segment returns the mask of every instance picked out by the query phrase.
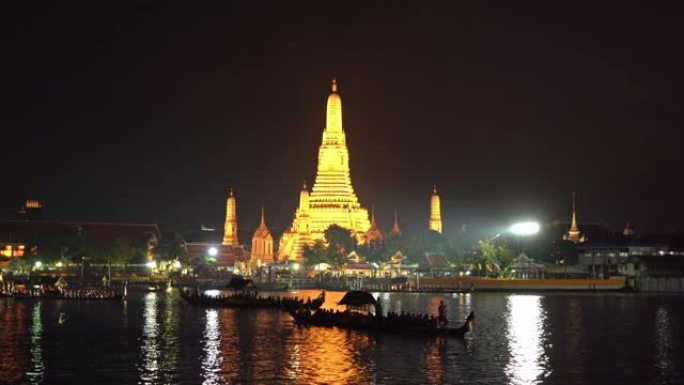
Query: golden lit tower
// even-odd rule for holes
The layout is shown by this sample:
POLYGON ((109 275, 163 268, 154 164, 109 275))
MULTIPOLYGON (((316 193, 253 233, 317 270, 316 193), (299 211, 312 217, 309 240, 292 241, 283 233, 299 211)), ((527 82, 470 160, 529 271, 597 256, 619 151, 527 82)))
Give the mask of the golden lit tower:
POLYGON ((364 240, 365 235, 370 227, 370 223, 367 210, 361 206, 355 193, 350 179, 349 154, 346 145, 346 137, 342 122, 342 105, 337 83, 334 78, 331 85, 331 91, 327 101, 326 126, 322 135, 322 142, 319 150, 317 172, 314 184, 310 194, 307 189, 305 200, 300 195, 300 206, 296 212, 292 227, 281 236, 279 251, 279 260, 286 258, 298 260, 302 259, 303 246, 312 244, 316 240, 322 240, 324 231, 333 224, 350 229, 360 242, 364 240))
POLYGON ((429 229, 442 233, 442 226, 441 211, 440 198, 438 194, 435 186, 433 186, 433 190, 431 198, 430 209, 429 225, 429 229))
POLYGON ((570 241, 574 243, 583 243, 587 241, 587 237, 579 230, 576 219, 576 209, 575 198, 575 194, 573 191, 572 198, 572 216, 570 228, 563 236, 563 239, 570 241))
POLYGON ((262 206, 261 213, 261 221, 252 238, 251 261, 259 261, 262 263, 270 263, 274 262, 273 239, 271 234, 265 223, 264 210, 262 206))
POLYGON ((236 207, 236 200, 231 187, 227 203, 226 216, 225 220, 223 244, 226 245, 239 246, 237 222, 236 207))

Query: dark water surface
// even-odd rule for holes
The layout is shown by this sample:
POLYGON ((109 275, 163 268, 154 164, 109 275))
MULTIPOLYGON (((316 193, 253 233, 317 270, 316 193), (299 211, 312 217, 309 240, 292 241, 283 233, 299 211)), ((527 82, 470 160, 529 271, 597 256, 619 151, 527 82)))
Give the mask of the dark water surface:
MULTIPOLYGON (((385 310, 435 313, 440 299, 446 301, 452 323, 460 323, 471 309, 476 312, 476 329, 466 341, 407 335, 376 335, 335 329, 294 327, 287 313, 270 310, 214 309, 188 306, 173 292, 134 294, 125 302, 36 301, 0 299, 0 384, 390 384, 684 384, 684 296, 613 294, 549 294, 541 295, 497 293, 449 294, 378 294, 385 310)), ((328 293, 328 305, 340 300, 342 293, 328 293)), ((297 295, 314 297, 319 292, 301 292, 297 295)))

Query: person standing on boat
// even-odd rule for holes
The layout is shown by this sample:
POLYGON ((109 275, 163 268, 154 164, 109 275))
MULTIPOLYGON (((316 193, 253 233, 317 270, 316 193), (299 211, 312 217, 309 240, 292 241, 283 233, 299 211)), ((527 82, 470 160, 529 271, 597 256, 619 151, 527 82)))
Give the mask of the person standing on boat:
POLYGON ((375 317, 380 318, 383 316, 382 311, 382 307, 379 301, 377 301, 374 306, 375 308, 375 317))
POLYGON ((438 307, 438 323, 439 327, 444 328, 446 328, 447 324, 448 324, 447 311, 446 307, 443 302, 444 301, 440 301, 440 303, 438 307))

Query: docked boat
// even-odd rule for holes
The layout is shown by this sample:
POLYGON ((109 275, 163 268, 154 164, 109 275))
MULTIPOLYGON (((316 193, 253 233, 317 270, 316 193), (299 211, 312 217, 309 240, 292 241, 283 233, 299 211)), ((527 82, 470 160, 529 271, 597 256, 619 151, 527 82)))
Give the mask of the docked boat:
POLYGON ((474 313, 470 312, 463 324, 456 328, 445 327, 438 318, 422 314, 418 315, 412 314, 397 314, 391 313, 386 316, 382 314, 381 309, 374 298, 370 293, 359 291, 353 291, 347 293, 339 303, 348 307, 344 312, 322 309, 312 311, 305 309, 287 308, 288 312, 293 318, 296 324, 307 326, 334 327, 375 332, 400 333, 414 333, 463 338, 467 332, 471 330, 474 319, 474 313), (375 314, 371 314, 370 311, 363 312, 371 307, 375 309, 375 314))

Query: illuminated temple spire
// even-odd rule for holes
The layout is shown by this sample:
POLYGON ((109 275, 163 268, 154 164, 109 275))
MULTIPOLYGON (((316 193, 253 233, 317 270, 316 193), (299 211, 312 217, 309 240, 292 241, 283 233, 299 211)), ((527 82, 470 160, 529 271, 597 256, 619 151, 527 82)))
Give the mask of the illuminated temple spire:
POLYGON ((338 83, 334 78, 331 83, 331 92, 327 98, 326 115, 326 124, 322 134, 321 145, 319 149, 317 171, 311 192, 305 187, 300 195, 300 206, 296 212, 292 227, 281 238, 278 254, 280 259, 285 258, 299 260, 303 259, 303 247, 323 238, 323 233, 330 225, 334 224, 351 230, 357 240, 363 241, 370 226, 367 210, 361 206, 355 193, 351 181, 349 163, 349 154, 346 144, 346 136, 342 121, 342 104, 338 89, 338 83))
POLYGON ((256 230, 252 238, 252 245, 250 259, 259 263, 269 263, 274 262, 273 243, 273 238, 265 222, 264 209, 262 205, 261 212, 261 219, 259 227, 256 230))
POLYGON ((576 219, 576 199, 575 194, 573 191, 572 198, 572 215, 570 232, 579 232, 576 219))
POLYGON ((396 209, 394 212, 394 223, 392 228, 388 236, 401 236, 402 234, 402 232, 399 226, 398 221, 398 217, 396 209))
POLYGON ((440 198, 438 194, 436 189, 436 185, 433 185, 433 190, 431 198, 430 209, 429 225, 429 229, 442 233, 442 229, 441 210, 440 198))
POLYGON ((223 245, 228 245, 239 246, 239 242, 237 232, 236 200, 233 191, 232 187, 229 192, 229 196, 227 202, 226 217, 225 219, 223 245))
POLYGON ((577 224, 576 215, 576 201, 575 194, 573 191, 572 198, 572 213, 570 229, 564 234, 563 239, 570 241, 574 243, 583 243, 587 241, 587 239, 585 235, 581 233, 577 224))
POLYGON ((381 231, 377 226, 375 218, 374 207, 371 207, 371 222, 369 230, 366 233, 366 242, 382 242, 384 237, 381 231))

